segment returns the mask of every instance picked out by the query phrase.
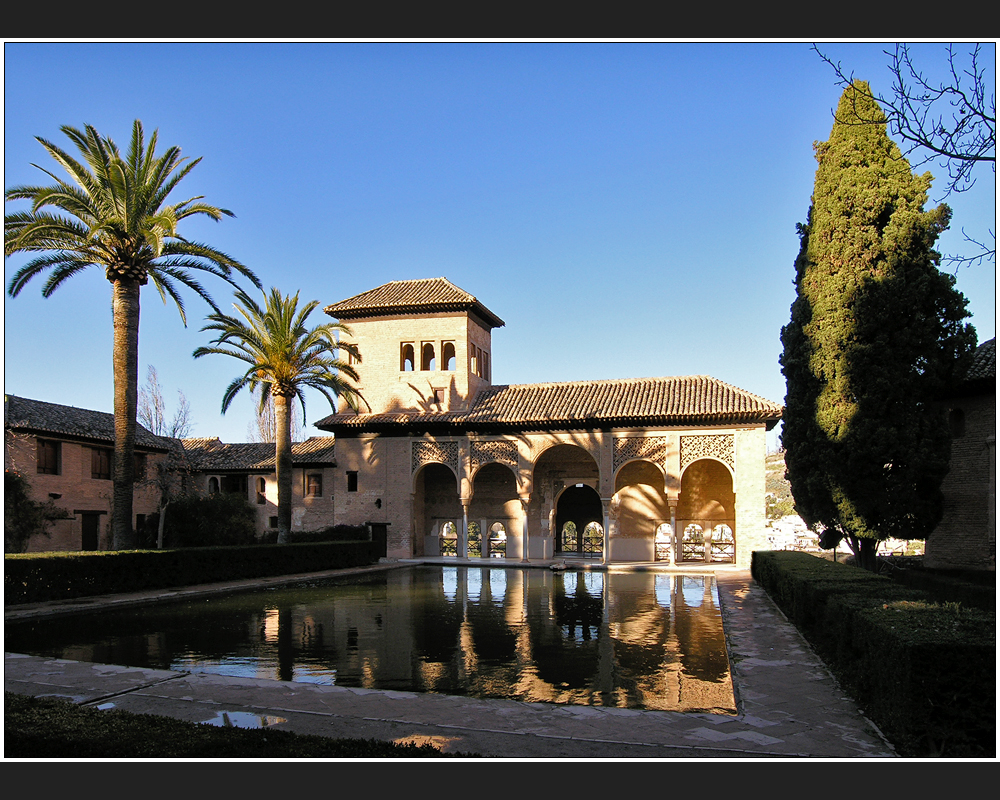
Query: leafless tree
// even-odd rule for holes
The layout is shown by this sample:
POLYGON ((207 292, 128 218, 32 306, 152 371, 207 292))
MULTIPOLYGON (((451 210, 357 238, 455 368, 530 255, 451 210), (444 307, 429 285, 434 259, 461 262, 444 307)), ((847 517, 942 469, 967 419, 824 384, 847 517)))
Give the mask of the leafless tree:
POLYGON ((148 365, 146 387, 140 388, 138 398, 137 421, 157 436, 166 436, 176 438, 188 438, 193 427, 190 405, 182 391, 178 390, 178 405, 171 421, 167 422, 166 406, 155 367, 148 365))
MULTIPOLYGON (((930 79, 914 62, 907 44, 899 42, 892 51, 884 51, 888 58, 892 81, 891 92, 869 92, 886 115, 890 133, 900 141, 903 154, 916 167, 929 162, 936 162, 947 171, 948 179, 942 198, 971 189, 977 178, 976 169, 984 164, 990 164, 995 181, 995 87, 991 86, 981 44, 971 42, 966 52, 958 53, 954 44, 947 44, 947 76, 944 80, 930 79)), ((972 249, 972 254, 946 256, 944 260, 954 266, 981 264, 984 260, 995 263, 996 247, 994 230, 989 230, 985 236, 972 237, 963 230, 963 236, 972 249)), ((839 85, 845 87, 854 82, 854 76, 813 44, 813 50, 833 68, 839 85)), ((873 124, 883 121, 872 119, 873 124)))
MULTIPOLYGON (((253 389, 254 404, 257 409, 257 413, 253 421, 249 422, 247 431, 250 442, 271 443, 276 441, 274 404, 271 396, 268 392, 261 403, 261 389, 253 389)), ((297 406, 292 405, 290 413, 291 417, 291 441, 296 442, 303 441, 305 437, 300 417, 300 413, 297 406)))

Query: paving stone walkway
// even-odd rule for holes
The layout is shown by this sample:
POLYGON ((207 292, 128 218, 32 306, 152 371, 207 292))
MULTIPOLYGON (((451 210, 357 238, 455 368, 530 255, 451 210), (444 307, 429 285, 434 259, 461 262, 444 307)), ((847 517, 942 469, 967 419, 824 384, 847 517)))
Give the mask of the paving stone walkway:
MULTIPOLYGON (((543 704, 283 682, 57 660, 5 653, 5 690, 26 694, 65 697, 81 704, 222 725, 223 714, 236 724, 259 726, 261 722, 298 733, 433 743, 444 751, 516 759, 611 758, 894 758, 894 750, 838 686, 818 657, 745 570, 719 569, 717 577, 738 708, 737 715, 667 712, 543 704)), ((33 612, 26 607, 6 612, 7 619, 33 612)))

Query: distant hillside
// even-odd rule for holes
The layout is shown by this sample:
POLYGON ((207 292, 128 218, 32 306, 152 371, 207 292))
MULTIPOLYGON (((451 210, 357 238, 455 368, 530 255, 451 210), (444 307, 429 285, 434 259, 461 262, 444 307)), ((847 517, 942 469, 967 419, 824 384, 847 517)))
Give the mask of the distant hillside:
POLYGON ((794 504, 789 484, 785 477, 784 451, 779 451, 766 456, 766 476, 765 481, 766 503, 766 515, 769 520, 779 519, 783 517, 795 515, 794 504))

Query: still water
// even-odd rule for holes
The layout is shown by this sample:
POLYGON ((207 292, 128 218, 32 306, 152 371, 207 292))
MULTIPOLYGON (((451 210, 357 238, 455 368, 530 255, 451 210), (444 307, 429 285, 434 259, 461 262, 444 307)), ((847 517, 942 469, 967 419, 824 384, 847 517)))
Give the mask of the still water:
POLYGON ((736 713, 715 578, 710 575, 682 575, 645 572, 601 572, 459 566, 399 568, 356 577, 116 612, 5 625, 5 650, 74 660, 375 689, 426 692, 539 702, 663 710, 736 713))

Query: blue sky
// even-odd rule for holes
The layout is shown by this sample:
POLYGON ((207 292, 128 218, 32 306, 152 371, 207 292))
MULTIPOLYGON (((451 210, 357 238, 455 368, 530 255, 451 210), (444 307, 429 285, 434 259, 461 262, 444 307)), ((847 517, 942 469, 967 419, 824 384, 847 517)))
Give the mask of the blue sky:
MULTIPOLYGON (((497 384, 675 375, 707 374, 782 403, 779 333, 789 317, 798 222, 806 218, 816 166, 811 144, 828 137, 840 92, 831 69, 804 42, 684 43, 60 43, 4 42, 4 186, 45 181, 31 163, 55 167, 34 136, 69 146, 59 127, 91 124, 126 148, 133 118, 187 156, 204 158, 177 190, 177 199, 197 194, 237 215, 218 223, 193 219, 184 235, 210 243, 249 265, 266 284, 327 305, 392 280, 443 276, 476 296, 507 323, 493 333, 493 380, 497 384)), ((75 277, 46 300, 37 279, 16 298, 4 297, 4 390, 21 396, 108 411, 112 409, 110 286, 97 269, 75 277)), ((198 331, 209 306, 187 294, 188 325, 148 287, 143 293, 140 335, 140 383, 149 364, 156 366, 171 412, 180 389, 193 406, 194 434, 244 442, 253 412, 249 396, 220 413, 223 390, 240 371, 237 362, 222 357, 190 358, 209 336, 198 331)), ((944 253, 962 249, 962 228, 975 235, 995 229, 995 174, 984 167, 974 191, 947 199, 954 209, 952 228, 938 243, 944 253)), ((821 48, 879 91, 890 88, 884 42, 826 43, 821 48)), ((968 296, 981 341, 995 336, 995 267, 961 268, 957 286, 968 296)), ((943 43, 920 43, 912 52, 932 74, 946 63, 943 43)), ((205 285, 219 304, 229 308, 231 288, 207 275, 205 285)), ((307 422, 329 413, 321 395, 307 395, 307 422)), ((25 259, 18 256, 5 260, 5 284, 25 259)))

